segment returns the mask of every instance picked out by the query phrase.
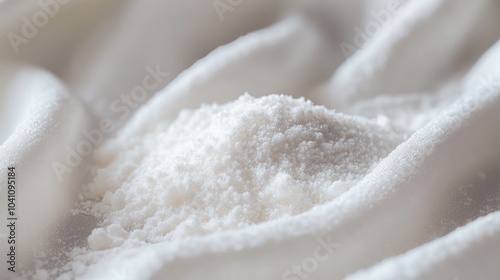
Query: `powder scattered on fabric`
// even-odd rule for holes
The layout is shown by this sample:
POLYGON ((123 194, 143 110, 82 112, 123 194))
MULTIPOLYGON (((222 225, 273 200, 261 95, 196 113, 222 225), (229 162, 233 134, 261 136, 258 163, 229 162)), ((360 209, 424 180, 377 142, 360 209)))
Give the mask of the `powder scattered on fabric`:
POLYGON ((401 138, 390 129, 361 117, 339 114, 305 100, 282 95, 273 95, 257 98, 245 94, 235 101, 224 105, 205 105, 195 110, 183 110, 175 121, 166 129, 141 135, 142 143, 133 149, 121 151, 119 156, 97 172, 96 178, 88 187, 89 194, 102 200, 92 207, 92 213, 101 221, 101 225, 93 231, 88 240, 91 249, 99 250, 122 246, 126 243, 152 243, 208 234, 224 230, 232 230, 299 214, 331 201, 349 189, 400 143, 401 138))

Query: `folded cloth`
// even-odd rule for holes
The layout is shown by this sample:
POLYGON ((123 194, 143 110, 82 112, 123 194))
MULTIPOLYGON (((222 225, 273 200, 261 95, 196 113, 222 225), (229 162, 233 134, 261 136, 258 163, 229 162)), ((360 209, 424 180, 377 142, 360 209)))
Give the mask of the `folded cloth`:
MULTIPOLYGON (((9 271, 10 263, 0 264, 0 279, 262 279, 498 279, 500 251, 500 76, 499 1, 434 0, 274 1, 215 0, 202 3, 195 1, 132 1, 64 0, 22 1, 4 0, 0 5, 0 169, 0 218, 7 223, 9 200, 13 196, 8 167, 15 169, 15 229, 0 227, 0 253, 12 251, 8 242, 14 231, 16 239, 16 272, 9 271), (141 147, 150 135, 167 131, 185 109, 195 110, 204 104, 232 102, 247 92, 256 97, 277 94, 304 97, 339 114, 353 115, 397 134, 401 143, 338 197, 302 213, 233 230, 225 230, 168 241, 150 242, 155 236, 124 246, 101 233, 102 217, 94 216, 96 203, 106 197, 114 208, 135 198, 121 199, 116 191, 124 181, 134 177, 135 162, 125 162, 129 155, 143 157, 141 147), (90 249, 87 239, 90 235, 114 246, 108 250, 90 249), (102 175, 121 162, 126 166, 114 174, 102 175), (96 178, 99 182, 99 192, 92 192, 96 178)), ((129 232, 117 226, 112 236, 143 235, 143 231, 129 232)))
MULTIPOLYGON (((2 226, 1 252, 11 253, 11 246, 15 246, 18 261, 13 265, 18 272, 31 268, 38 253, 51 250, 50 245, 55 229, 61 226, 63 221, 68 217, 75 201, 78 187, 83 178, 80 172, 72 172, 72 169, 86 170, 81 159, 72 158, 70 166, 62 165, 68 158, 68 148, 84 149, 79 144, 81 130, 89 127, 90 120, 79 101, 69 94, 67 90, 57 78, 43 70, 24 65, 11 63, 0 65, 0 81, 2 106, 1 115, 2 129, 0 133, 2 141, 0 148, 0 164, 3 174, 0 178, 2 197, 0 203, 2 220, 13 227, 2 226), (58 173, 68 173, 65 177, 58 173)), ((3 278, 10 274, 5 265, 0 272, 3 278)))

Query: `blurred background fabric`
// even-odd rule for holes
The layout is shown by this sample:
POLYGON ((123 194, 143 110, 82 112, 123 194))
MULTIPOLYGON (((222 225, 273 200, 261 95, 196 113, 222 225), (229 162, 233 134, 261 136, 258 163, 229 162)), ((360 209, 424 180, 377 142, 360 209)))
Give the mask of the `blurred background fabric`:
MULTIPOLYGON (((167 244, 159 243, 123 252, 81 273, 81 279, 112 279, 115 271, 128 266, 127 279, 498 279, 500 271, 500 87, 500 2, 495 0, 355 0, 351 1, 331 0, 222 0, 206 1, 184 0, 157 1, 79 0, 2 0, 0 8, 0 168, 15 166, 19 170, 18 209, 19 270, 31 270, 41 252, 58 257, 60 252, 84 243, 95 221, 85 222, 71 213, 81 186, 89 180, 93 149, 105 142, 137 137, 143 131, 154 130, 159 119, 173 121, 181 108, 198 108, 202 103, 229 102, 246 92, 258 96, 278 93, 307 98, 318 104, 345 114, 359 115, 386 124, 407 139, 351 190, 329 204, 286 220, 257 225, 259 234, 246 229, 167 244), (86 156, 72 157, 68 147, 76 147, 85 136, 82 132, 104 126, 103 122, 113 127, 86 156), (309 271, 297 274, 293 268, 314 256, 320 238, 327 236, 339 245, 309 271), (71 162, 70 170, 61 170, 55 162, 71 162), (57 248, 59 239, 65 240, 66 247, 57 248)), ((0 219, 5 222, 7 213, 7 177, 0 176, 0 219)), ((2 263, 0 277, 11 277, 2 263)), ((0 248, 2 254, 7 251, 7 243, 1 239, 0 248)), ((7 229, 3 226, 0 233, 7 235, 7 229)))

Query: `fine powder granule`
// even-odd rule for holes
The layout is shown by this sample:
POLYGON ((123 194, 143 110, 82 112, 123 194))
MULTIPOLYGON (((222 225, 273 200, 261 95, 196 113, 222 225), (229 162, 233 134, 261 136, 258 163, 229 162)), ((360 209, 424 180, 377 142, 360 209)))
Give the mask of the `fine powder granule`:
POLYGON ((142 142, 131 150, 123 150, 103 168, 99 169, 94 180, 87 188, 88 196, 101 200, 92 207, 92 213, 102 222, 87 239, 92 250, 100 250, 132 244, 152 243, 210 234, 218 231, 236 229, 302 213, 316 206, 329 202, 350 188, 403 140, 388 127, 381 126, 373 121, 359 117, 340 114, 305 100, 282 95, 274 95, 258 98, 245 94, 235 101, 224 105, 205 105, 196 110, 183 110, 172 124, 163 130, 151 132, 141 136, 142 142))

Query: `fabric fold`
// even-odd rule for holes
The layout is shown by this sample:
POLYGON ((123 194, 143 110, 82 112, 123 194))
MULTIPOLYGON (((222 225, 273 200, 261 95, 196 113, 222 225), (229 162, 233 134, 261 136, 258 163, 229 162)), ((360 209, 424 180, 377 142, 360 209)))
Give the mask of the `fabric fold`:
MULTIPOLYGON (((75 201, 79 186, 84 178, 86 164, 71 154, 70 150, 86 149, 78 145, 82 130, 89 126, 89 117, 78 100, 72 98, 59 80, 47 72, 27 65, 11 64, 2 64, 0 73, 2 77, 1 92, 2 107, 10 109, 10 113, 3 109, 1 122, 12 126, 0 147, 0 166, 3 173, 7 174, 8 168, 15 168, 15 188, 8 188, 7 176, 1 176, 0 192, 2 196, 0 203, 2 220, 6 220, 8 212, 10 217, 15 217, 18 261, 17 267, 18 271, 33 269, 34 259, 41 251, 50 252, 53 232, 69 215, 75 201), (7 212, 8 201, 15 210, 7 212), (8 194, 15 198, 7 201, 8 194)), ((8 244, 2 242, 2 251, 7 252, 8 244)), ((9 272, 2 268, 1 273, 6 277, 9 272)), ((2 232, 11 235, 4 226, 2 232)))

